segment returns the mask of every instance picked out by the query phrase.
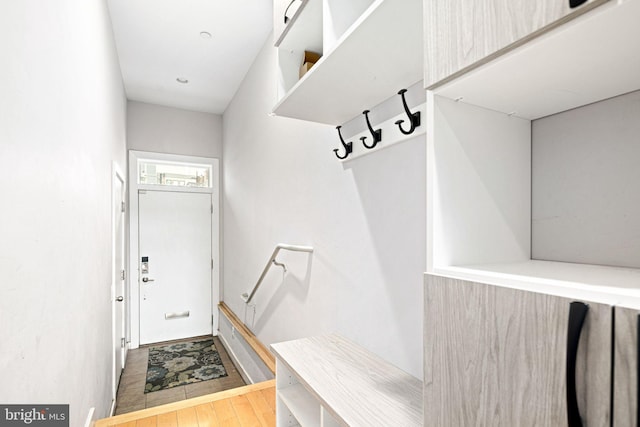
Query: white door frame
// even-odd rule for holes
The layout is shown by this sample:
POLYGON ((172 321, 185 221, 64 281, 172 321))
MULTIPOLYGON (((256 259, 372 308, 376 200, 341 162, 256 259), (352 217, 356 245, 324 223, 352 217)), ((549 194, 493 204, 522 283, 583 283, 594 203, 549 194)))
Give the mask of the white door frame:
POLYGON ((139 236, 138 223, 138 190, 198 192, 211 193, 213 208, 211 230, 212 230, 211 249, 213 263, 211 278, 212 295, 211 310, 213 316, 212 333, 216 334, 218 326, 217 306, 219 302, 220 288, 220 196, 220 182, 219 159, 129 150, 129 269, 130 273, 128 278, 130 319, 130 348, 138 348, 140 344, 140 282, 138 240, 139 236), (212 183, 211 188, 200 188, 138 184, 138 160, 154 160, 211 165, 212 169, 211 179, 212 183))
MULTIPOLYGON (((124 367, 127 347, 126 344, 127 319, 128 317, 127 312, 128 298, 124 294, 124 302, 116 302, 118 285, 122 281, 119 271, 124 270, 126 276, 126 262, 127 258, 126 249, 126 215, 118 209, 122 218, 122 235, 117 237, 115 208, 126 200, 126 179, 116 162, 112 162, 112 251, 112 270, 111 290, 112 312, 112 348, 118 333, 116 330, 116 304, 125 304, 123 308, 124 318, 123 328, 125 333, 125 345, 121 350, 122 363, 124 367), (119 238, 122 252, 122 265, 116 266, 116 255, 119 238), (121 194, 116 194, 115 190, 118 183, 121 185, 121 194)), ((119 377, 112 378, 112 414, 115 408, 115 403, 119 381, 119 377)), ((112 371, 115 375, 116 365, 116 357, 112 350, 112 371)), ((124 290, 126 295, 126 280, 124 290)))

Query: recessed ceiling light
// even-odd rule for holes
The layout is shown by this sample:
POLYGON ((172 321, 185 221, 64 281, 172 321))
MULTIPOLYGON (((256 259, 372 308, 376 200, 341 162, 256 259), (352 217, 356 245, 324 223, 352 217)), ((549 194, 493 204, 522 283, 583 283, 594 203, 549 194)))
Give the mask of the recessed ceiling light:
POLYGON ((212 38, 212 34, 209 32, 205 31, 201 31, 200 34, 201 38, 205 39, 209 39, 212 38))
POLYGON ((177 80, 176 81, 182 84, 186 84, 190 81, 188 79, 179 77, 175 79, 177 80))

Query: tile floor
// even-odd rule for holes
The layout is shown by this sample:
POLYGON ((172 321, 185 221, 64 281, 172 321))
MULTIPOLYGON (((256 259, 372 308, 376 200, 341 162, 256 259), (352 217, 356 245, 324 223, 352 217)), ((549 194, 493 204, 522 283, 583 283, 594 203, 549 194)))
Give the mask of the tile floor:
MULTIPOLYGON (((228 376, 213 380, 200 382, 144 394, 148 356, 148 348, 158 344, 144 346, 134 350, 129 350, 124 370, 122 374, 117 396, 117 404, 115 414, 118 415, 156 406, 243 386, 245 383, 229 357, 218 337, 213 337, 215 346, 220 355, 228 376)), ((193 340, 206 337, 199 337, 181 340, 175 342, 193 340)))

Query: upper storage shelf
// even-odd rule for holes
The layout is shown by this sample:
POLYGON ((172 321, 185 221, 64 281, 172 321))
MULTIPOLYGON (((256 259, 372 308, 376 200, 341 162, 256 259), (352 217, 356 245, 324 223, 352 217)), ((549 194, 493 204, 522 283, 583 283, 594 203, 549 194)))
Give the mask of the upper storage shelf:
POLYGON ((307 0, 296 12, 297 20, 288 22, 291 28, 285 28, 278 40, 278 101, 273 110, 276 115, 335 125, 341 124, 371 108, 405 88, 421 80, 423 72, 422 25, 422 0, 361 0, 348 2, 332 0, 307 0), (298 81, 298 70, 305 50, 311 50, 324 56, 298 81), (322 26, 322 41, 317 35, 309 37, 309 32, 295 30, 298 25, 315 26, 320 22, 322 26))
POLYGON ((627 0, 620 2, 610 2, 562 27, 550 32, 507 54, 457 79, 433 90, 439 95, 452 99, 461 99, 467 103, 532 120, 640 89, 640 26, 638 22, 640 15, 640 0, 627 0))

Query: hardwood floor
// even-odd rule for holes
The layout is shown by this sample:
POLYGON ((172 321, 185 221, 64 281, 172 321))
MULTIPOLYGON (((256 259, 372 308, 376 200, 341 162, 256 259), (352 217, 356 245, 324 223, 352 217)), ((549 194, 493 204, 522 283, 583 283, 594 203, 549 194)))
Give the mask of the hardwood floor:
POLYGON ((243 427, 247 426, 270 427, 275 426, 275 379, 264 382, 250 385, 190 399, 103 419, 96 422, 95 427, 211 427, 224 426, 243 427))

